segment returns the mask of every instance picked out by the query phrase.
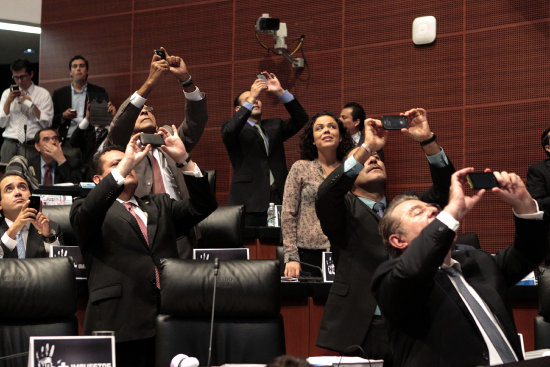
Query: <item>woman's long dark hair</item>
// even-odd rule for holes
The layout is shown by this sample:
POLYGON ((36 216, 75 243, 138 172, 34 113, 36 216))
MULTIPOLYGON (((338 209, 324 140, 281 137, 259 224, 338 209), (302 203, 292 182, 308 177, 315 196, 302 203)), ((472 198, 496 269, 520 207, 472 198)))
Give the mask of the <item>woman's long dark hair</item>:
POLYGON ((301 154, 301 158, 307 160, 313 160, 318 157, 318 152, 317 148, 314 144, 313 133, 313 127, 317 119, 322 116, 330 116, 336 121, 339 129, 340 136, 342 139, 337 148, 337 158, 340 162, 353 147, 353 141, 340 119, 334 114, 328 111, 324 111, 314 115, 306 125, 303 130, 301 137, 300 148, 301 154))

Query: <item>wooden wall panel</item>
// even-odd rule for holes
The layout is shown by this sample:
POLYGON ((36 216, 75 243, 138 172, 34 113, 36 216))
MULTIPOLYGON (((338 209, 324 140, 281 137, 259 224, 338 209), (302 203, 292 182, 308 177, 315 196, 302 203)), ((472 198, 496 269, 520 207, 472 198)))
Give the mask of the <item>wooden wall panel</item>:
MULTIPOLYGON (((42 0, 42 24, 43 26, 49 23, 57 22, 64 23, 73 21, 77 19, 93 17, 102 17, 115 13, 130 12, 132 9, 132 0, 100 0, 77 2, 69 0, 42 0)), ((88 30, 85 24, 79 24, 74 27, 84 30, 88 30)))
POLYGON ((550 72, 548 58, 550 54, 550 21, 510 28, 491 30, 466 35, 466 69, 467 77, 466 92, 467 104, 477 104, 499 102, 509 102, 522 99, 543 98, 550 96, 550 72))
POLYGON ((462 1, 439 1, 435 0, 427 1, 406 0, 397 2, 393 1, 376 1, 350 0, 344 2, 346 15, 344 25, 345 46, 350 47, 402 40, 410 41, 412 37, 412 21, 417 17, 431 15, 436 17, 438 34, 452 33, 460 31, 462 27, 462 1))
MULTIPOLYGON (((146 10, 162 8, 168 7, 172 7, 192 5, 195 3, 214 3, 229 2, 226 0, 211 0, 207 1, 201 0, 186 0, 182 2, 181 0, 134 0, 134 8, 136 11, 141 10, 146 10)), ((186 17, 181 20, 186 21, 189 19, 186 17)))
POLYGON ((79 20, 53 24, 44 26, 42 31, 41 40, 40 65, 40 81, 54 79, 65 78, 69 77, 69 60, 75 55, 80 54, 88 59, 90 66, 89 72, 96 75, 103 74, 113 75, 126 73, 130 71, 131 51, 130 47, 131 41, 131 15, 121 15, 97 19, 79 20))
POLYGON ((347 51, 344 61, 344 80, 346 101, 351 100, 365 101, 368 111, 375 114, 392 113, 406 110, 413 107, 438 108, 453 106, 460 106, 462 102, 462 55, 460 51, 462 43, 460 36, 441 38, 432 46, 428 48, 416 48, 410 43, 390 44, 347 51))
POLYGON ((505 1, 499 0, 466 0, 466 6, 468 10, 466 14, 466 28, 469 30, 489 27, 502 26, 506 26, 510 24, 527 22, 550 18, 550 2, 539 0, 509 0, 505 1))

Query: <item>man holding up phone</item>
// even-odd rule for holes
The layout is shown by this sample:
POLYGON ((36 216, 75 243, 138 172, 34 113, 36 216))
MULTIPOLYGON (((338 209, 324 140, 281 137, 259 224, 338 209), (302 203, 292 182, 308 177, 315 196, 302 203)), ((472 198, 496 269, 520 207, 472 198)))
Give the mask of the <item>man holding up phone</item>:
MULTIPOLYGON (((317 341, 317 346, 348 354, 355 354, 370 358, 383 358, 386 366, 391 365, 391 355, 385 322, 376 303, 373 293, 367 290, 377 266, 387 259, 388 255, 378 232, 378 224, 389 202, 385 190, 387 180, 386 165, 377 152, 384 147, 389 131, 384 129, 380 120, 369 118, 365 120, 365 142, 353 151, 347 159, 326 178, 319 188, 316 204, 317 214, 324 232, 330 241, 336 268, 336 276, 327 301, 317 341)), ((404 113, 410 127, 401 131, 420 145, 428 160, 433 184, 421 197, 425 201, 443 206, 447 203, 450 180, 454 168, 439 145, 428 123, 426 111, 421 108, 414 108, 404 113)))
POLYGON ((27 180, 20 174, 11 170, 9 164, 6 172, 0 179, 0 209, 3 215, 0 225, 0 245, 4 253, 4 258, 21 258, 48 257, 50 245, 63 245, 62 235, 57 224, 51 221, 41 212, 40 197, 31 197, 30 187, 27 180))
POLYGON ((252 84, 250 90, 242 93, 234 100, 234 116, 222 125, 222 138, 234 169, 228 201, 230 205, 244 204, 246 208, 246 219, 249 225, 266 225, 265 213, 270 202, 277 204, 282 204, 283 191, 288 173, 284 148, 284 142, 296 134, 305 124, 308 120, 308 114, 293 95, 287 90, 283 89, 275 74, 264 71, 252 84), (290 118, 284 120, 280 118, 262 119, 262 103, 259 97, 260 93, 265 90, 277 96, 289 113, 290 118))
POLYGON ((22 155, 28 158, 38 155, 34 147, 34 136, 40 128, 50 127, 52 123, 53 109, 52 98, 47 90, 34 84, 32 80, 34 75, 29 61, 20 59, 13 62, 10 67, 15 85, 4 91, 0 100, 0 127, 5 129, 3 134, 4 140, 0 152, 0 161, 6 163, 15 155, 22 155))

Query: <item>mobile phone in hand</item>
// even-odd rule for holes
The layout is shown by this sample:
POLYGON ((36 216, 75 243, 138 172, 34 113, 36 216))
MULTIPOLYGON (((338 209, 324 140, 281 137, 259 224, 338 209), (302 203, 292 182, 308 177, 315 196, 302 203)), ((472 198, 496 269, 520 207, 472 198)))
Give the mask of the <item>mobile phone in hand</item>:
POLYGON ((165 60, 166 58, 166 54, 164 50, 160 49, 156 49, 154 50, 154 54, 155 54, 161 57, 161 59, 165 60))
POLYGON ((12 85, 10 87, 12 91, 19 91, 20 89, 18 85, 16 84, 12 85))
POLYGON ((467 180, 469 184, 470 188, 475 190, 486 189, 490 189, 494 187, 499 187, 498 182, 496 178, 492 172, 473 172, 467 175, 467 180))
POLYGON ((403 128, 408 128, 409 126, 408 118, 406 116, 398 115, 386 115, 381 117, 383 128, 387 130, 400 130, 403 128))
POLYGON ((140 137, 140 141, 141 143, 144 147, 149 144, 153 147, 159 147, 165 144, 163 137, 161 135, 153 134, 141 134, 140 137))
POLYGON ((36 209, 34 210, 40 211, 40 206, 41 202, 40 200, 40 196, 30 196, 29 198, 30 202, 28 207, 31 208, 36 209))
POLYGON ((262 81, 267 82, 267 79, 263 73, 259 73, 256 75, 257 79, 261 79, 262 81))

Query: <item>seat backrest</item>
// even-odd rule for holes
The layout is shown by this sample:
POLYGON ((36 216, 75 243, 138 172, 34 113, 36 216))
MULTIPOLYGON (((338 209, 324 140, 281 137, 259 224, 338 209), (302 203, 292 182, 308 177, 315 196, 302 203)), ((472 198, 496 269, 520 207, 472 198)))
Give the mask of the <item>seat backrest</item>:
MULTIPOLYGON (((280 284, 279 265, 277 260, 234 260, 220 262, 217 286, 212 355, 212 365, 221 365, 225 363, 267 363, 275 357, 285 353, 284 330, 280 309, 280 284)), ((207 365, 211 311, 214 283, 214 273, 213 262, 172 259, 163 260, 161 272, 161 314, 157 317, 156 356, 156 366, 169 366, 171 358, 180 353, 198 358, 201 365, 207 365)))
POLYGON ((52 221, 56 222, 60 227, 60 229, 63 233, 63 237, 65 245, 70 246, 78 246, 77 241, 70 222, 70 215, 71 205, 52 205, 50 206, 43 206, 42 210, 45 215, 52 221))
POLYGON ((220 206, 206 218, 197 225, 200 235, 197 246, 197 248, 234 248, 243 246, 244 218, 244 205, 231 205, 229 206, 220 206))
MULTIPOLYGON (((6 356, 28 351, 29 341, 29 336, 51 336, 78 335, 77 321, 75 316, 77 297, 77 285, 72 261, 68 258, 33 258, 31 259, 6 259, 0 260, 0 326, 0 356, 6 356)), ((23 367, 27 365, 27 357, 20 357, 4 361, 3 366, 19 366, 23 367)))

